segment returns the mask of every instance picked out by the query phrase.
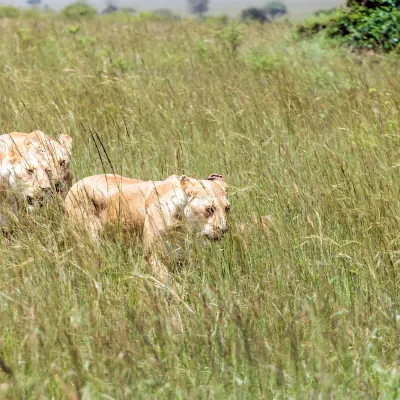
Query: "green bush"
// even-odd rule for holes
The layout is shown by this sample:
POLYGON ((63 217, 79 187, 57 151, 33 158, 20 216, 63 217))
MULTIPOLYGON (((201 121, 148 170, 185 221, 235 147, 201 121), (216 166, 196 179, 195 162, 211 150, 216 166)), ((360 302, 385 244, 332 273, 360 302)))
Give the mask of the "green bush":
POLYGON ((366 8, 370 8, 374 9, 382 7, 397 7, 400 5, 400 1, 388 0, 347 0, 347 6, 350 7, 358 6, 362 6, 366 8))
POLYGON ((92 17, 97 14, 97 12, 96 8, 82 1, 77 2, 67 6, 62 10, 62 14, 68 18, 73 19, 79 19, 83 18, 92 17))
POLYGON ((262 23, 267 22, 269 22, 268 18, 267 18, 265 10, 260 8, 250 7, 251 8, 244 9, 241 13, 241 20, 244 21, 252 20, 253 21, 257 21, 262 23))
POLYGON ((0 18, 16 18, 20 16, 21 15, 21 11, 17 8, 12 6, 6 5, 0 5, 0 18))
POLYGON ((203 16, 203 14, 207 12, 209 7, 209 1, 207 0, 190 0, 188 1, 189 5, 189 9, 191 13, 196 15, 203 16))
POLYGON ((305 35, 312 35, 321 31, 324 31, 327 37, 335 39, 341 44, 350 46, 361 49, 380 49, 387 52, 399 50, 400 26, 400 11, 398 7, 398 1, 390 0, 367 0, 361 1, 349 0, 346 8, 340 9, 331 14, 320 15, 307 21, 297 29, 299 33, 305 35))
POLYGON ((317 16, 315 16, 308 19, 301 25, 298 28, 298 32, 303 36, 310 36, 315 34, 325 29, 332 23, 334 19, 336 14, 320 14, 317 16))
POLYGON ((267 3, 264 8, 265 11, 267 16, 271 19, 275 19, 279 17, 283 16, 287 14, 287 8, 285 4, 278 0, 272 0, 267 3))

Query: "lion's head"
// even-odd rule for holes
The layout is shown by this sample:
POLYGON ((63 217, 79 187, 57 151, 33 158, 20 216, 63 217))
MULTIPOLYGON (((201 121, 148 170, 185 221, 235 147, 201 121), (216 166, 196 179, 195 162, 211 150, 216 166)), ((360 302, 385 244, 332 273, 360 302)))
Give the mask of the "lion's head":
POLYGON ((51 168, 45 159, 40 155, 36 153, 24 150, 20 150, 17 146, 10 146, 2 163, 1 168, 1 174, 2 180, 6 182, 8 189, 12 191, 17 197, 27 201, 28 205, 42 204, 44 200, 51 196, 52 192, 51 175, 51 168))
POLYGON ((203 235, 212 240, 219 240, 227 230, 227 218, 230 211, 230 204, 228 200, 226 191, 227 185, 224 176, 213 174, 206 180, 199 180, 187 177, 185 175, 180 178, 180 184, 187 197, 187 202, 184 208, 184 213, 186 221, 198 232, 203 235))
POLYGON ((67 192, 72 182, 71 161, 72 139, 69 135, 63 134, 58 136, 57 140, 50 137, 39 131, 34 131, 27 135, 24 144, 27 151, 38 154, 46 160, 51 170, 51 181, 54 186, 57 193, 67 192))

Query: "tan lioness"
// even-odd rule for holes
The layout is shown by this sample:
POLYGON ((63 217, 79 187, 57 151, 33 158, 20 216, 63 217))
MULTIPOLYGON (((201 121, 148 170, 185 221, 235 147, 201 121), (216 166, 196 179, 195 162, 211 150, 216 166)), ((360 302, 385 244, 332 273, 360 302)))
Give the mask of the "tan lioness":
POLYGON ((226 192, 226 181, 222 176, 213 174, 206 180, 199 180, 185 176, 172 176, 163 181, 142 181, 109 174, 93 176, 85 178, 73 185, 66 197, 65 206, 67 211, 81 227, 88 229, 93 238, 97 239, 107 224, 118 225, 125 230, 130 232, 135 242, 138 238, 143 238, 144 248, 148 261, 154 266, 162 279, 166 278, 167 274, 159 254, 165 250, 164 245, 169 233, 178 230, 184 226, 206 238, 213 240, 219 239, 227 230, 227 217, 230 207, 226 192))
POLYGON ((8 147, 13 145, 17 147, 20 151, 25 152, 37 153, 48 163, 51 181, 57 193, 64 197, 72 185, 71 159, 72 139, 69 135, 63 134, 58 136, 57 140, 48 136, 41 131, 35 131, 30 133, 14 132, 0 136, 0 157, 5 155, 5 152, 8 147))
POLYGON ((52 185, 49 177, 50 173, 50 167, 44 158, 39 154, 20 149, 13 145, 8 147, 0 153, 0 226, 3 227, 7 225, 7 221, 6 216, 7 210, 16 211, 18 204, 26 204, 30 209, 36 204, 42 205, 46 198, 50 196, 52 192, 52 185))

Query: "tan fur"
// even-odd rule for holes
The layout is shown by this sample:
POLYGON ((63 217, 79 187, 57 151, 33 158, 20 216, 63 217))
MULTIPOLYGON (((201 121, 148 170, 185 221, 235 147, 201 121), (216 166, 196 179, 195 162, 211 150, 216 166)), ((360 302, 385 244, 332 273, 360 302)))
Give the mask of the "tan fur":
POLYGON ((162 244, 165 238, 179 226, 187 223, 194 231, 214 240, 220 238, 227 229, 227 214, 229 210, 229 204, 226 194, 226 183, 223 177, 219 175, 212 175, 206 180, 198 180, 184 176, 180 178, 172 176, 163 181, 143 181, 109 174, 87 177, 73 185, 66 197, 65 204, 66 210, 82 228, 88 229, 92 237, 97 240, 107 224, 115 226, 119 225, 123 229, 130 232, 135 243, 142 237, 146 256, 163 280, 168 276, 163 264, 162 256, 156 254, 164 251, 162 244))
POLYGON ((51 174, 51 180, 57 192, 64 197, 69 189, 72 185, 72 174, 70 166, 71 162, 71 150, 72 140, 69 135, 59 135, 57 140, 50 137, 39 131, 35 131, 30 133, 14 132, 0 136, 0 163, 5 156, 4 154, 7 147, 13 146, 24 152, 26 151, 38 154, 48 163, 51 174))
POLYGON ((24 205, 30 208, 37 204, 42 205, 52 192, 52 188, 49 176, 49 167, 46 161, 38 154, 29 152, 24 149, 20 149, 14 145, 7 147, 5 152, 3 151, 0 163, 0 227, 2 228, 8 225, 7 215, 9 211, 16 212, 20 205, 24 205))
POLYGON ((67 195, 65 202, 65 206, 68 213, 75 219, 79 226, 88 229, 92 237, 97 240, 104 229, 107 223, 115 224, 124 223, 127 230, 129 226, 133 232, 136 225, 140 226, 142 216, 144 213, 144 196, 148 189, 148 183, 133 179, 125 178, 118 175, 98 175, 85 178, 73 185, 67 195), (129 203, 132 207, 130 213, 129 203), (143 207, 139 206, 143 203, 143 207))

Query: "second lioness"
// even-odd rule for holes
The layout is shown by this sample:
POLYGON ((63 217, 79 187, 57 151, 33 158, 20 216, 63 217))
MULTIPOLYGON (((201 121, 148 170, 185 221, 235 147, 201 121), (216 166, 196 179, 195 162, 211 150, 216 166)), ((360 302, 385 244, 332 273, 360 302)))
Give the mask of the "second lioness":
POLYGON ((204 181, 184 176, 172 176, 163 181, 142 181, 109 174, 93 176, 85 178, 73 185, 66 197, 65 204, 67 212, 72 216, 79 225, 89 230, 93 238, 97 238, 107 224, 118 225, 134 234, 134 239, 143 237, 145 251, 151 260, 155 260, 153 256, 164 242, 167 235, 178 227, 185 226, 204 237, 214 240, 219 239, 227 230, 227 217, 230 207, 226 192, 226 182, 223 176, 214 174, 204 181))
POLYGON ((34 131, 30 133, 16 132, 0 135, 0 153, 5 149, 12 146, 18 149, 22 152, 36 153, 47 162, 51 176, 49 177, 57 193, 64 198, 72 184, 71 158, 72 144, 72 138, 66 134, 61 134, 55 139, 45 134, 41 131, 34 131))

